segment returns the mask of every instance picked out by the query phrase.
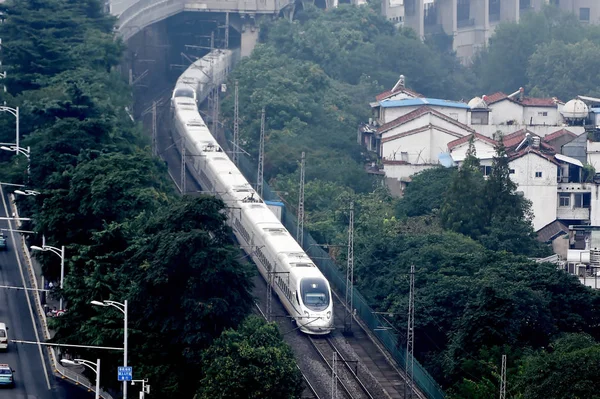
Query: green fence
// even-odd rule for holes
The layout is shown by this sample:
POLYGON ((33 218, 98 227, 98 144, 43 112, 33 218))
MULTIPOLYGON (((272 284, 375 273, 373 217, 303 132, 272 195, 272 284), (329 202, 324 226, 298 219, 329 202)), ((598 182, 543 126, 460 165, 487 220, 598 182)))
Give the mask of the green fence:
MULTIPOLYGON (((398 346, 398 335, 389 330, 384 330, 380 327, 387 325, 385 321, 373 311, 366 300, 357 289, 353 289, 353 303, 356 313, 389 352, 400 368, 404 370, 406 363, 406 348, 398 346)), ((329 256, 330 255, 316 244, 318 244, 305 230, 304 234, 303 245, 305 251, 314 261, 333 287, 338 293, 346 293, 346 276, 329 256)), ((414 358, 414 368, 413 373, 415 382, 419 389, 426 394, 428 398, 437 399, 444 399, 444 394, 441 388, 422 366, 414 358)), ((249 182, 255 183, 257 174, 257 166, 243 154, 239 154, 239 168, 249 182)), ((295 236, 297 229, 297 220, 289 208, 283 214, 282 222, 291 234, 295 236)), ((265 183, 263 187, 263 200, 281 201, 280 197, 265 183)))

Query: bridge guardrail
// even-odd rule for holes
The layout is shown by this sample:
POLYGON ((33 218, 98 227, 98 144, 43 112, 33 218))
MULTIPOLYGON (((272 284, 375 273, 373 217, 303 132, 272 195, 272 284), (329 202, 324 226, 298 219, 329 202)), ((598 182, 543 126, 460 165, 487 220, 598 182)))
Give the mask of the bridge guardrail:
MULTIPOLYGON (((25 258, 25 262, 29 276, 31 284, 35 290, 33 295, 35 304, 42 330, 43 335, 45 340, 49 340, 51 337, 47 322, 47 318, 42 303, 39 288, 32 258, 28 247, 24 235, 20 233, 20 243, 22 247, 25 258)), ((68 379, 77 385, 81 385, 87 388, 91 392, 95 392, 95 384, 92 384, 89 379, 78 373, 61 365, 55 349, 46 345, 45 348, 48 352, 49 358, 53 372, 64 379, 68 379)), ((17 228, 20 228, 21 222, 18 221, 19 215, 15 200, 14 195, 10 193, 9 198, 10 205, 15 218, 17 218, 17 228)), ((105 399, 114 399, 110 394, 100 388, 100 396, 105 399)))

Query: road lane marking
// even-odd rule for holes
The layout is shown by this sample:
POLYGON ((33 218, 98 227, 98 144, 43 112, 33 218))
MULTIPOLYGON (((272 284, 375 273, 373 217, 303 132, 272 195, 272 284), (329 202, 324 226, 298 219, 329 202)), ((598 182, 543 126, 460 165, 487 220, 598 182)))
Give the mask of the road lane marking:
MULTIPOLYGON (((22 264, 20 258, 16 240, 14 236, 14 232, 10 232, 11 237, 13 246, 15 249, 15 254, 19 268, 24 288, 27 288, 27 285, 24 273, 22 264)), ((40 337, 37 329, 37 325, 35 319, 32 307, 31 300, 28 294, 26 293, 26 297, 36 339, 37 342, 40 342, 40 337)), ((44 370, 44 374, 46 381, 48 389, 52 391, 52 386, 51 386, 45 359, 43 354, 42 345, 38 344, 38 347, 42 365, 44 370)), ((0 184, 0 193, 2 200, 3 205, 6 215, 11 215, 7 207, 6 200, 3 189, 0 184)), ((12 222, 11 220, 7 220, 10 229, 13 230, 12 222)), ((33 277, 35 278, 35 274, 33 277)))

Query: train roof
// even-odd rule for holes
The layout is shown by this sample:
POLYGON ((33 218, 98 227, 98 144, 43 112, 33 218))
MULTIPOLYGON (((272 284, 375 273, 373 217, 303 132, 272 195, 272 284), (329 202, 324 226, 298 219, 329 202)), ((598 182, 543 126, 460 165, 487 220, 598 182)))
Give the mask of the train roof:
POLYGON ((262 229, 262 225, 269 225, 278 224, 282 226, 280 222, 277 218, 267 206, 258 197, 254 192, 254 200, 259 202, 244 202, 242 199, 241 207, 246 211, 243 215, 250 219, 252 224, 262 229))

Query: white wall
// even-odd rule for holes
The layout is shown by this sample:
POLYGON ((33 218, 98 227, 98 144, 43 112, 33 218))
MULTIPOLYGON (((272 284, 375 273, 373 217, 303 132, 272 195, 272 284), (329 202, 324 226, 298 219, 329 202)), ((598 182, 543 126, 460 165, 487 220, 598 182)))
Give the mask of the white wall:
POLYGON ((431 163, 435 164, 439 163, 439 154, 447 151, 448 143, 459 138, 455 136, 439 130, 434 126, 430 126, 427 130, 392 140, 388 142, 382 142, 381 147, 382 156, 386 159, 390 160, 394 160, 394 151, 396 161, 406 161, 412 164, 424 164, 431 163), (403 151, 408 157, 403 157, 403 151))
POLYGON ((523 129, 526 129, 541 137, 544 137, 557 131, 563 129, 570 131, 577 135, 581 134, 585 131, 583 126, 529 126, 521 124, 513 125, 493 125, 472 125, 471 127, 481 134, 487 137, 493 138, 495 132, 499 130, 505 135, 507 135, 523 129))
POLYGON ((421 171, 429 169, 439 165, 406 165, 386 164, 384 161, 384 170, 386 177, 390 178, 401 179, 405 179, 421 171))
POLYGON ((518 185, 517 191, 522 191, 525 197, 532 202, 532 210, 534 214, 533 224, 536 231, 555 220, 557 215, 557 165, 533 153, 530 153, 514 160, 510 162, 510 168, 515 170, 515 173, 510 175, 511 179, 518 185), (542 172, 542 178, 535 177, 536 172, 542 172))
POLYGON ((593 226, 600 226, 600 185, 591 183, 591 191, 590 214, 590 224, 593 226))
POLYGON ((592 142, 588 140, 587 143, 587 163, 591 164, 595 168, 597 172, 600 172, 600 142, 592 142))
POLYGON ((492 110, 490 114, 490 124, 500 125, 501 124, 506 124, 507 121, 515 120, 519 124, 523 124, 523 107, 518 104, 508 100, 504 100, 499 102, 498 102, 491 105, 488 107, 492 110))
MULTIPOLYGON (((482 160, 492 159, 495 154, 495 148, 490 144, 477 139, 474 141, 474 145, 476 152, 476 157, 482 160)), ((466 157, 466 153, 469 147, 469 142, 467 142, 455 147, 451 151, 451 155, 454 161, 458 162, 462 162, 466 157)))
MULTIPOLYGON (((447 107, 428 105, 431 108, 466 125, 469 123, 468 114, 468 110, 460 108, 447 107)), ((386 123, 390 122, 419 108, 424 105, 418 105, 420 106, 404 107, 399 107, 381 108, 385 110, 384 111, 383 121, 386 123)))
POLYGON ((529 106, 527 107, 523 107, 524 115, 524 123, 530 125, 528 124, 539 125, 550 125, 555 126, 562 122, 562 118, 557 108, 547 107, 535 107, 529 106), (543 113, 547 113, 547 115, 543 117, 543 113))

